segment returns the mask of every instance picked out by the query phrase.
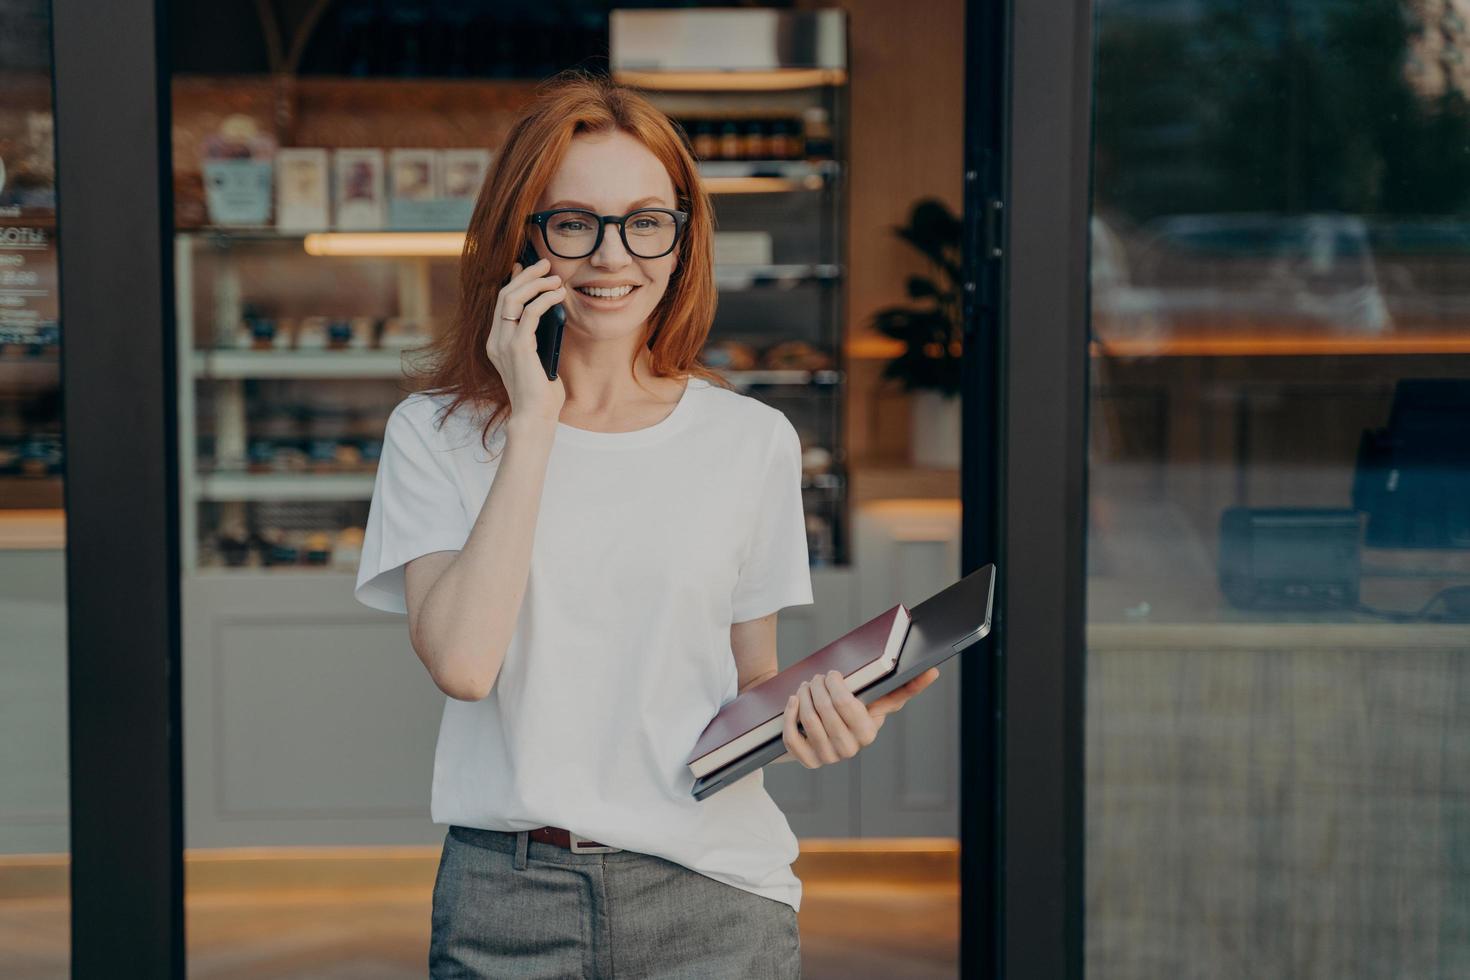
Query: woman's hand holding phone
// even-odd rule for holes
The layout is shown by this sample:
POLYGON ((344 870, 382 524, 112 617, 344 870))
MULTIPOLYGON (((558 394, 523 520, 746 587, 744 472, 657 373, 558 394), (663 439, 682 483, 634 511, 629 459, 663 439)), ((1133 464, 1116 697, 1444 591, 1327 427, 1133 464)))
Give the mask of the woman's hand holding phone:
POLYGON ((495 318, 486 342, 485 352, 505 383, 514 416, 537 419, 555 423, 558 419, 565 400, 565 387, 560 377, 550 381, 538 354, 535 332, 542 313, 565 298, 566 290, 559 276, 549 275, 550 261, 542 258, 527 268, 518 262, 513 265, 511 279, 500 291, 496 301, 495 318))

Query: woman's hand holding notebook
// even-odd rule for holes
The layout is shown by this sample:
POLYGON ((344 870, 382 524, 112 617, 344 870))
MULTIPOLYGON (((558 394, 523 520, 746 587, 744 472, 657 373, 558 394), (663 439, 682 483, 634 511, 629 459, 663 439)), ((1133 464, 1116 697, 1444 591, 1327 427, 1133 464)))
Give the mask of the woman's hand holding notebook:
POLYGON ((911 621, 909 610, 900 603, 758 685, 747 689, 722 707, 703 733, 686 762, 697 779, 782 734, 788 699, 798 694, 803 682, 834 669, 842 676, 849 691, 856 693, 894 671, 911 621))

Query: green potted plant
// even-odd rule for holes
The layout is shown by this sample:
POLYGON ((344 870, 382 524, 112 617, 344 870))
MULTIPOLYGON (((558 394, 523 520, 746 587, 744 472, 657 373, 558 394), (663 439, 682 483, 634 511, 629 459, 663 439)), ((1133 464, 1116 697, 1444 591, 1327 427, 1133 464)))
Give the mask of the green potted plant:
POLYGON ((881 377, 898 382, 912 397, 912 454, 915 465, 948 468, 959 466, 959 429, 962 352, 962 221, 941 200, 926 197, 914 203, 907 224, 893 227, 894 232, 930 261, 934 277, 912 276, 907 280, 907 295, 915 304, 883 308, 873 315, 872 324, 878 331, 903 343, 906 349, 886 364, 881 377))

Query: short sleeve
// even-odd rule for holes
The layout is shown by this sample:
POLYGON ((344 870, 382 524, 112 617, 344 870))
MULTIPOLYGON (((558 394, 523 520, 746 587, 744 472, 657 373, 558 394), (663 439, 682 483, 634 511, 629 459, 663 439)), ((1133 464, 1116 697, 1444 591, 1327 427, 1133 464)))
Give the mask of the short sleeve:
POLYGON ((405 613, 404 564, 429 552, 462 549, 467 536, 463 507, 453 475, 453 463, 437 438, 432 421, 435 406, 421 396, 412 396, 397 405, 387 420, 362 548, 354 595, 363 605, 389 612, 405 613))
POLYGON ((759 506, 755 514, 750 542, 740 569, 732 601, 732 623, 761 618, 787 606, 809 604, 814 602, 808 554, 805 518, 801 492, 801 448, 798 434, 783 412, 777 425, 760 489, 759 506))

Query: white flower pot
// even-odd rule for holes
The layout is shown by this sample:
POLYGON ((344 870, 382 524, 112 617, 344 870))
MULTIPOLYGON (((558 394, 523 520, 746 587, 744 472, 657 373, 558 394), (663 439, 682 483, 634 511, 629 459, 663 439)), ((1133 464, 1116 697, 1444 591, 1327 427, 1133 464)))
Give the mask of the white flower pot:
POLYGON ((958 469, 960 464, 961 399, 959 395, 946 396, 935 390, 922 389, 911 393, 911 458, 915 467, 958 469))

